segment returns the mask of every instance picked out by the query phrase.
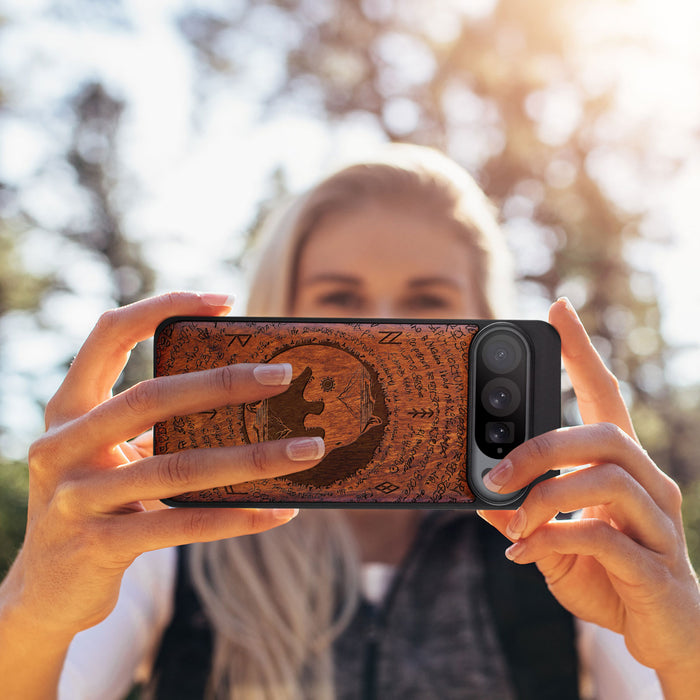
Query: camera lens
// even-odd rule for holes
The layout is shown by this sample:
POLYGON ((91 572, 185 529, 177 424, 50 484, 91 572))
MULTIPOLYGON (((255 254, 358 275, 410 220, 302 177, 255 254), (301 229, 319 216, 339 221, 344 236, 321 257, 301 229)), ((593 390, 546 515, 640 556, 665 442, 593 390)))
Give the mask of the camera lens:
POLYGON ((484 407, 491 414, 500 417, 506 416, 516 411, 520 404, 521 400, 521 393, 516 383, 509 379, 504 377, 497 377, 486 383, 481 393, 481 400, 484 407))
POLYGON ((510 405, 512 397, 510 392, 505 387, 498 387, 489 394, 489 402, 492 407, 497 410, 502 410, 510 405))
POLYGON ((486 341, 482 354, 483 360, 488 369, 496 373, 503 374, 510 372, 516 368, 520 362, 522 357, 522 350, 519 342, 513 337, 503 333, 498 333, 486 341))
POLYGON ((514 442, 514 424, 511 422, 490 422, 486 424, 486 441, 490 443, 505 444, 514 442))

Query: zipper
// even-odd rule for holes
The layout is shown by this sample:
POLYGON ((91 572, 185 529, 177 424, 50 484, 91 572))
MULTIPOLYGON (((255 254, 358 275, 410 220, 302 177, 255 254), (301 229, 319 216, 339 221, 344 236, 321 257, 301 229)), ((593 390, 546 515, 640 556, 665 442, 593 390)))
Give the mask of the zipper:
POLYGON ((421 524, 410 548, 400 565, 390 586, 385 599, 380 605, 374 605, 364 600, 361 604, 368 621, 361 682, 362 693, 361 700, 378 700, 378 669, 380 653, 380 642, 386 629, 386 624, 398 590, 406 576, 407 572, 414 562, 422 556, 437 532, 444 524, 452 519, 444 513, 441 518, 435 511, 426 515, 425 519, 421 524))
POLYGON ((379 607, 371 604, 366 604, 368 619, 367 640, 365 646, 362 681, 362 700, 376 700, 377 696, 377 674, 379 651, 379 641, 381 634, 385 627, 385 616, 381 615, 379 607))

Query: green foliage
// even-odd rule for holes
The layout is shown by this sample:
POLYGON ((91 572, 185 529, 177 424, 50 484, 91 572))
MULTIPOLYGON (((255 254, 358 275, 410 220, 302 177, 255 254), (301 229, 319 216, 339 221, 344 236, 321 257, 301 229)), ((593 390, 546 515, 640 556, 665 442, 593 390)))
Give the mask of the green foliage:
POLYGON ((23 539, 26 525, 26 514, 28 483, 28 476, 26 464, 19 462, 0 461, 0 580, 14 559, 23 539))
POLYGON ((0 316, 10 310, 34 310, 42 297, 52 285, 52 280, 48 277, 39 277, 29 274, 23 270, 20 261, 17 245, 22 236, 22 231, 19 227, 19 222, 6 221, 0 220, 0 316))
POLYGON ((693 565, 696 571, 700 571, 700 479, 699 479, 684 489, 683 512, 683 516, 688 548, 693 565))

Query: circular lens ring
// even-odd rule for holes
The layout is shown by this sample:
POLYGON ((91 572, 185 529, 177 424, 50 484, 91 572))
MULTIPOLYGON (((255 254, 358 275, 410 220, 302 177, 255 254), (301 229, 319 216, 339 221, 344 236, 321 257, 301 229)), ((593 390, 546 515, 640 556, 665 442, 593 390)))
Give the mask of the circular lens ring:
POLYGON ((511 443, 513 439, 513 432, 511 427, 505 422, 493 422, 487 424, 487 434, 486 436, 487 442, 494 444, 504 444, 511 443))
POLYGON ((507 416, 515 412, 521 404, 521 393, 517 384, 513 381, 505 377, 497 377, 488 381, 484 386, 481 392, 481 401, 483 406, 489 414, 498 417, 502 417, 507 416), (496 405, 498 401, 493 399, 508 394, 510 400, 502 406, 496 405))
POLYGON ((485 341, 481 352, 481 356, 486 367, 491 371, 498 374, 505 374, 511 372, 519 366, 523 356, 523 349, 520 341, 515 335, 502 332, 497 332, 485 341))

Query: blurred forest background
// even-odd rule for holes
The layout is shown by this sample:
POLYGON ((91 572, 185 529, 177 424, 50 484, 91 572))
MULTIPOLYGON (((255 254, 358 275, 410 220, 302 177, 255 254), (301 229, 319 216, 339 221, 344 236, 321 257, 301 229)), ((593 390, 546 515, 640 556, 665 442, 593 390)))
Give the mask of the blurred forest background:
MULTIPOLYGON (((683 486, 688 537, 696 567, 700 562, 700 352, 697 223, 694 218, 700 183, 699 12, 685 14, 695 3, 618 0, 207 0, 198 1, 34 0, 0 5, 0 571, 12 560, 24 531, 27 445, 41 430, 41 408, 56 389, 70 360, 101 311, 171 287, 243 292, 240 261, 263 213, 282 195, 310 183, 334 163, 390 139, 442 148, 470 170, 502 212, 502 222, 517 259, 523 316, 544 316, 548 301, 567 293, 579 311, 601 354, 622 382, 640 438, 656 462, 683 486)), ((150 376, 150 347, 135 350, 121 385, 150 376)), ((577 411, 570 397, 565 402, 565 421, 576 422, 577 411)))

